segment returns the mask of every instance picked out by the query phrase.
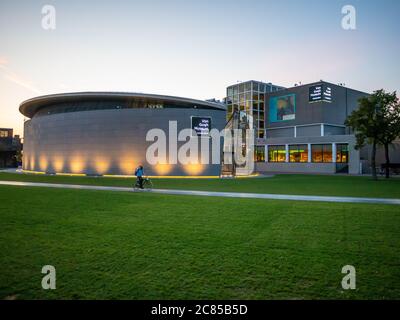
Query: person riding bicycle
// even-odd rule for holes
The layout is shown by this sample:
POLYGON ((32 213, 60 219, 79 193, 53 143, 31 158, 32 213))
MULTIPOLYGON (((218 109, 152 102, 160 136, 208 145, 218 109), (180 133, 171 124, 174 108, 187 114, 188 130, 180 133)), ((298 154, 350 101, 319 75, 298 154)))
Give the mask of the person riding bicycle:
POLYGON ((139 184, 140 189, 143 189, 143 183, 144 169, 142 165, 140 164, 135 170, 135 176, 137 177, 137 181, 139 184))

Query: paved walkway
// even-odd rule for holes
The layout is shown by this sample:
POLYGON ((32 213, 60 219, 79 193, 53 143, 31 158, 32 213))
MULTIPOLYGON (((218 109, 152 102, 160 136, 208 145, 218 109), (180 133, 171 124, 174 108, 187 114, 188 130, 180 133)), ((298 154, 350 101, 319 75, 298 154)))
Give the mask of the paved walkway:
POLYGON ((235 192, 224 192, 202 191, 178 190, 166 189, 140 190, 136 191, 131 188, 123 187, 98 186, 86 185, 59 184, 47 183, 24 182, 8 181, 0 181, 0 185, 31 187, 61 188, 66 189, 93 190, 124 192, 147 192, 160 194, 177 195, 202 196, 215 197, 240 198, 257 199, 283 200, 296 201, 336 202, 337 203, 357 203, 380 204, 387 204, 400 205, 400 199, 369 198, 347 197, 317 196, 292 195, 276 194, 239 193, 235 192))

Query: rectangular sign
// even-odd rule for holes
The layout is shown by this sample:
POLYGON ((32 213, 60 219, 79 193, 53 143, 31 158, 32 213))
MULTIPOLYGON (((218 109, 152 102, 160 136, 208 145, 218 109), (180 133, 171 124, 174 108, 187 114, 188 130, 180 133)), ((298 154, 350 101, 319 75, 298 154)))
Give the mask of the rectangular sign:
POLYGON ((191 119, 191 129, 195 131, 197 136, 209 136, 211 128, 211 117, 204 117, 192 116, 191 119))
POLYGON ((332 89, 329 85, 323 84, 319 84, 321 85, 316 85, 309 87, 309 103, 323 101, 328 102, 332 102, 332 89))
POLYGON ((295 115, 296 103, 295 94, 288 95, 270 98, 270 122, 275 122, 293 120, 295 119, 295 115))
POLYGON ((330 86, 324 85, 323 88, 323 100, 327 102, 332 102, 332 88, 330 86))
POLYGON ((317 85, 309 87, 309 102, 321 101, 322 99, 322 85, 317 85))

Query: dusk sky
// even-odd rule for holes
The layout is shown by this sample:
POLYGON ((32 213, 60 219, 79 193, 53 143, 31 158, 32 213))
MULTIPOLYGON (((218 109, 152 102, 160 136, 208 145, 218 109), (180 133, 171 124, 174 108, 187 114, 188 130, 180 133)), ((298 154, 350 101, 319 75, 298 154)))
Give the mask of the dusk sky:
POLYGON ((237 1, 233 0, 193 1, 66 1, 0 0, 0 127, 12 127, 17 134, 23 134, 23 116, 19 114, 18 107, 22 101, 35 96, 60 92, 91 91, 126 91, 173 95, 200 99, 223 98, 227 86, 237 82, 253 79, 289 87, 300 81, 304 84, 322 79, 334 83, 343 83, 352 88, 368 92, 381 88, 391 91, 400 90, 400 23, 398 17, 400 13, 400 0, 321 0, 237 1), (357 30, 343 30, 341 23, 343 6, 349 4, 356 7, 357 30), (47 4, 56 8, 56 30, 42 29, 42 7, 47 4))

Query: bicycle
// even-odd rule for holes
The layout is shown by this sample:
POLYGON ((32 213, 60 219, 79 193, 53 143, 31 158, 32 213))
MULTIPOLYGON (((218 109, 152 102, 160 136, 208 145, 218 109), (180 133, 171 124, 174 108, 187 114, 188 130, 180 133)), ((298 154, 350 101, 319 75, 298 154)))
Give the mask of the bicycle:
POLYGON ((140 185, 138 179, 136 182, 134 186, 134 190, 142 190, 140 189, 147 190, 152 190, 153 186, 152 182, 148 177, 144 177, 143 179, 142 186, 144 188, 140 188, 140 185))

